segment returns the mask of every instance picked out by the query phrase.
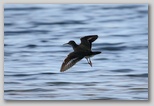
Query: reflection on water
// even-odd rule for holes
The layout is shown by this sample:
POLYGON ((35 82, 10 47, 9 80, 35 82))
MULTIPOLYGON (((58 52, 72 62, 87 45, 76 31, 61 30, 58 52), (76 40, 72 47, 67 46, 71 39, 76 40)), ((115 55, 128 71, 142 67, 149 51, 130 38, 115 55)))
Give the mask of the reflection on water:
POLYGON ((100 4, 64 4, 43 4, 5 4, 4 9, 4 83, 4 99, 9 100, 95 100, 99 99, 104 100, 148 100, 148 5, 128 5, 118 4, 114 5, 100 4), (67 55, 74 50, 69 46, 62 46, 70 40, 74 40, 78 43, 80 43, 80 37, 93 34, 97 34, 99 37, 93 44, 93 50, 101 51, 102 53, 93 57, 92 59, 93 67, 90 67, 85 58, 83 59, 70 69, 64 73, 60 73, 60 66, 67 55))

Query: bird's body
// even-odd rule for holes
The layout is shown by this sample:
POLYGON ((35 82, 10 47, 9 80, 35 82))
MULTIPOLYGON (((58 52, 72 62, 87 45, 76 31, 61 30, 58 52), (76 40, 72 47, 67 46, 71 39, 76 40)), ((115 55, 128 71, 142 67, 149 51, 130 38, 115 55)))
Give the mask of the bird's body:
POLYGON ((62 72, 68 69, 74 65, 83 58, 85 57, 90 65, 91 67, 92 65, 92 61, 91 63, 90 57, 91 57, 97 54, 99 54, 102 52, 92 52, 91 49, 93 40, 94 42, 98 37, 98 35, 91 35, 87 36, 80 38, 81 42, 78 46, 75 42, 76 41, 72 41, 72 40, 67 43, 68 44, 72 46, 74 51, 75 52, 71 52, 66 58, 62 64, 61 69, 60 71, 62 72))

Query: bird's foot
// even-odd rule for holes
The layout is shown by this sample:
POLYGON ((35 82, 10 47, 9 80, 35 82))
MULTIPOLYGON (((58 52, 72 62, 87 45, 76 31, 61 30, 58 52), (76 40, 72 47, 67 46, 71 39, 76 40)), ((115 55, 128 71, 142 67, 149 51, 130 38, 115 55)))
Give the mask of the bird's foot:
POLYGON ((92 67, 92 63, 90 59, 91 58, 86 58, 89 65, 92 67))

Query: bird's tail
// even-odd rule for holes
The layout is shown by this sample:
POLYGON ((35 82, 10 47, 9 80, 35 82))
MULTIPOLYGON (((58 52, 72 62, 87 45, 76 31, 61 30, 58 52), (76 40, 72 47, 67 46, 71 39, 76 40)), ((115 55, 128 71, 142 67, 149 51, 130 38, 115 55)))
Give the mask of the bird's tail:
POLYGON ((102 52, 97 51, 96 52, 92 52, 93 55, 100 54, 102 52))

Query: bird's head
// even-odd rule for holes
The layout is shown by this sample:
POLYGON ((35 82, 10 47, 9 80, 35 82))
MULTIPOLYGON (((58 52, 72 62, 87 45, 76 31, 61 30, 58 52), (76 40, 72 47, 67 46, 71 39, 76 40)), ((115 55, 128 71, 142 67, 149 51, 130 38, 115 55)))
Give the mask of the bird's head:
POLYGON ((72 40, 68 42, 69 43, 63 44, 66 45, 66 44, 72 46, 74 51, 78 45, 75 43, 76 42, 72 40))
POLYGON ((76 44, 75 41, 71 40, 66 44, 72 45, 76 44))
POLYGON ((69 42, 64 44, 65 45, 71 45, 72 46, 76 44, 75 41, 71 40, 69 42))

